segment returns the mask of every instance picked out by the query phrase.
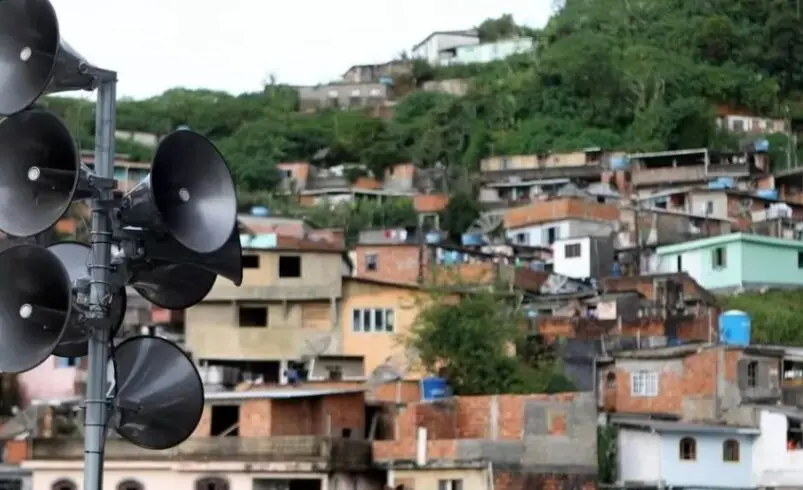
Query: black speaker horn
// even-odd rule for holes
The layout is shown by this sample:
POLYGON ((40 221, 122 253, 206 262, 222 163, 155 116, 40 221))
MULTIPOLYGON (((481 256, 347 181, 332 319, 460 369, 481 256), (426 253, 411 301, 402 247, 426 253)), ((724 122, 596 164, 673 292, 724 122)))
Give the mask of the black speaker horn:
POLYGON ((202 301, 212 288, 217 277, 215 273, 198 267, 182 264, 176 264, 164 261, 150 261, 131 266, 131 278, 129 283, 137 292, 141 296, 151 303, 159 307, 172 310, 180 310, 188 308, 202 301))
MULTIPOLYGON (((91 260, 91 248, 87 245, 80 242, 67 241, 55 243, 47 247, 61 262, 68 274, 73 284, 80 278, 88 276, 88 266, 91 260)), ((88 332, 80 322, 74 320, 76 315, 72 315, 73 320, 69 322, 61 339, 53 354, 60 357, 82 357, 86 355, 88 350, 88 332)), ((111 303, 109 307, 112 330, 111 339, 116 335, 124 319, 127 303, 126 289, 122 287, 113 293, 111 303)), ((80 309, 74 300, 74 310, 80 309)))
POLYGON ((152 336, 135 336, 125 340, 115 347, 112 354, 112 360, 118 419, 116 430, 121 437, 140 447, 156 450, 168 449, 177 446, 191 435, 200 421, 204 407, 204 393, 202 381, 193 362, 177 345, 163 338, 152 336))
POLYGON ((180 129, 169 134, 157 147, 150 174, 124 196, 119 218, 124 226, 169 234, 182 245, 197 253, 209 253, 217 251, 227 242, 236 224, 236 192, 232 176, 227 164, 217 148, 203 135, 187 129, 180 129))
MULTIPOLYGON (((81 165, 77 148, 72 135, 59 117, 43 109, 31 108, 0 121, 0 210, 0 230, 14 236, 27 237, 40 233, 54 225, 64 215, 75 196, 79 181, 87 169, 81 165)), ((17 4, 16 0, 0 0, 0 17, 6 1, 17 4)), ((0 95, 4 89, 0 86, 0 95)))
POLYGON ((242 283, 243 274, 242 257, 242 251, 239 231, 235 228, 228 240, 219 250, 211 253, 203 254, 194 252, 185 247, 175 240, 169 237, 159 240, 146 240, 144 245, 145 257, 154 260, 193 266, 203 269, 226 278, 239 287, 242 283))
POLYGON ((47 0, 1 0, 0 5, 0 32, 4 34, 0 39, 0 64, 3 68, 3 81, 0 90, 0 115, 10 116, 27 108, 44 94, 76 90, 90 90, 94 88, 94 78, 89 72, 92 67, 65 42, 61 40, 58 20, 53 5, 47 0))
POLYGON ((73 312, 73 294, 69 274, 57 256, 42 246, 28 244, 20 244, 0 251, 0 277, 5 278, 0 283, 0 336, 3 340, 0 344, 0 372, 17 373, 27 371, 39 365, 52 354, 59 344, 73 312))

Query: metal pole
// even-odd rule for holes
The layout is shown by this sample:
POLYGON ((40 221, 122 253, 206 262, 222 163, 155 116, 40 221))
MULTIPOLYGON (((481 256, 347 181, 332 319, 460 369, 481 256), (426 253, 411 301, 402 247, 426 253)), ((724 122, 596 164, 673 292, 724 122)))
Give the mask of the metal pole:
MULTIPOLYGON (((90 287, 89 318, 92 323, 88 345, 88 370, 86 394, 84 475, 84 490, 102 490, 104 448, 108 415, 106 395, 107 385, 107 364, 109 356, 109 324, 105 321, 109 318, 108 306, 110 297, 112 221, 107 204, 112 197, 112 191, 102 190, 92 201, 92 221, 90 242, 92 251, 92 261, 89 267, 91 279, 90 287)), ((94 170, 99 178, 112 178, 114 173, 115 144, 116 74, 106 72, 99 82, 96 109, 96 141, 94 170)))

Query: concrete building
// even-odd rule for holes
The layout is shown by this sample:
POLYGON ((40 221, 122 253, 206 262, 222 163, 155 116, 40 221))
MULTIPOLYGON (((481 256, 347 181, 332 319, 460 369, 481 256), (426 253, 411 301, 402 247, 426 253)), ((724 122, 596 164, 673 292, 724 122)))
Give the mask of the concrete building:
POLYGON ((738 290, 749 290, 765 288, 797 288, 803 286, 803 241, 738 233, 712 237, 656 248, 655 270, 662 272, 686 272, 708 290, 726 292, 738 290))
POLYGON ((433 65, 437 65, 441 58, 441 52, 461 46, 479 45, 480 41, 476 31, 467 30, 465 31, 437 31, 432 33, 421 41, 414 45, 411 51, 411 57, 415 59, 422 59, 433 65))
POLYGON ((346 108, 350 109, 383 105, 395 98, 392 84, 370 81, 353 83, 347 82, 335 82, 322 85, 299 87, 298 91, 301 111, 330 108, 334 109, 341 108, 346 108))
MULTIPOLYGON (((206 406, 201 422, 192 437, 177 447, 166 451, 152 451, 136 447, 116 436, 107 441, 104 487, 121 490, 137 490, 193 488, 207 490, 323 490, 342 488, 357 488, 363 490, 381 490, 381 479, 371 475, 371 446, 366 438, 367 428, 364 395, 362 390, 347 389, 311 390, 287 389, 258 389, 249 391, 208 393, 206 406)), ((76 490, 83 487, 83 441, 78 438, 53 437, 14 442, 27 445, 23 468, 31 473, 31 490, 76 490)))
POLYGON ((531 38, 525 38, 505 39, 499 41, 472 45, 463 45, 448 49, 441 50, 438 64, 443 65, 451 65, 477 63, 488 63, 494 61, 501 60, 513 55, 523 53, 532 50, 535 45, 535 41, 531 38))
POLYGON ((652 415, 658 414, 683 421, 704 421, 721 420, 729 411, 749 403, 779 403, 782 397, 780 370, 784 351, 777 348, 698 343, 677 346, 620 352, 598 362, 598 404, 606 412, 652 415))
POLYGON ((625 486, 637 485, 645 489, 654 489, 670 487, 681 488, 717 488, 748 489, 756 487, 753 476, 754 461, 758 455, 755 450, 760 430, 754 427, 720 426, 708 424, 634 419, 617 421, 617 484, 625 486))
POLYGON ((592 236, 608 236, 613 232, 615 223, 620 219, 620 209, 616 205, 593 202, 580 198, 567 197, 569 198, 556 198, 532 203, 528 205, 505 210, 504 223, 507 238, 513 243, 532 246, 550 246, 560 239, 580 238, 592 236))
POLYGON ((554 395, 512 395, 457 397, 433 403, 408 404, 394 420, 398 429, 393 440, 373 442, 374 461, 379 467, 387 469, 387 485, 392 488, 419 489, 442 488, 473 490, 521 490, 535 488, 596 489, 597 462, 596 447, 596 411, 591 393, 565 393, 554 395))

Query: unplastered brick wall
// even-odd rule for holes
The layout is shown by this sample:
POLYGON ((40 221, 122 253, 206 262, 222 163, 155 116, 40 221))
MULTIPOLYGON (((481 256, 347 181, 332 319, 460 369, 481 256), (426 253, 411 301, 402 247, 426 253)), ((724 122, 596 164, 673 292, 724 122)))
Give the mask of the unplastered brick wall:
POLYGON ((400 413, 396 422, 398 431, 394 440, 373 442, 374 459, 379 462, 416 462, 418 428, 425 428, 427 434, 425 465, 446 461, 456 462, 483 461, 493 463, 495 479, 502 490, 515 490, 527 488, 541 488, 545 485, 555 488, 580 488, 596 484, 596 407, 592 393, 565 393, 553 395, 503 395, 468 397, 458 397, 438 403, 421 403, 409 405, 400 413), (536 487, 530 486, 538 481, 542 482, 536 487))
MULTIPOLYGON (((344 436, 347 430, 352 438, 361 438, 365 427, 365 401, 363 393, 346 393, 333 395, 284 399, 250 399, 239 402, 239 437, 304 436, 321 435, 344 436)), ((211 406, 206 405, 201 420, 193 435, 197 437, 209 437, 211 433, 211 406)))

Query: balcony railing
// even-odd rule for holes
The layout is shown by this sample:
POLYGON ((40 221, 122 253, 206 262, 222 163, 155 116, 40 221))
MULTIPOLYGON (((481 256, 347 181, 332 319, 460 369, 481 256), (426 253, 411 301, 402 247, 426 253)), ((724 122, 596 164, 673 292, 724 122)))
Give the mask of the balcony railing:
MULTIPOLYGON (((120 439, 110 439, 106 442, 105 449, 106 458, 110 460, 151 460, 206 461, 215 460, 238 461, 292 461, 325 462, 331 468, 356 468, 367 467, 371 462, 371 447, 368 441, 317 436, 281 436, 277 437, 193 437, 176 447, 168 450, 156 451, 140 448, 120 439)), ((51 438, 49 439, 33 439, 31 446, 31 460, 79 460, 84 458, 83 439, 67 438, 51 438)))

